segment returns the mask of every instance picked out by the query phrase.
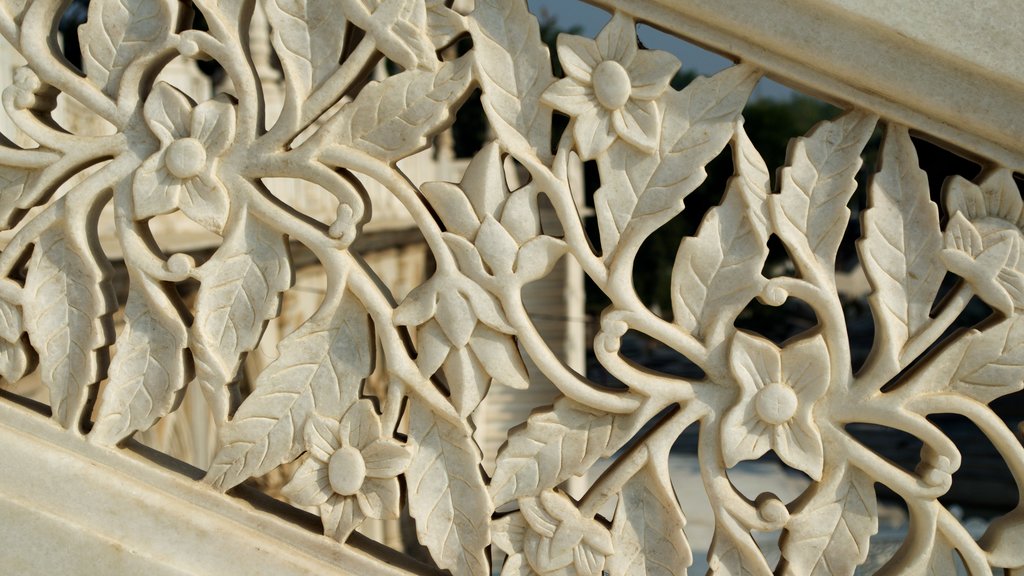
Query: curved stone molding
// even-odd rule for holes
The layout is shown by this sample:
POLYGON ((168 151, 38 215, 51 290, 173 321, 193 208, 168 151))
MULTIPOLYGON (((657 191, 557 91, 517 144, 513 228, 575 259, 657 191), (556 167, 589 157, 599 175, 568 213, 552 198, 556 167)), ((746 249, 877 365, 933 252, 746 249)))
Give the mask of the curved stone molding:
MULTIPOLYGON (((1020 107, 1020 92, 994 81, 993 112, 968 115, 949 126, 950 93, 928 94, 928 81, 872 92, 885 70, 852 78, 802 67, 772 69, 800 85, 850 97, 846 110, 794 140, 776 180, 744 130, 742 112, 762 70, 800 50, 806 38, 755 57, 756 42, 734 45, 739 63, 677 91, 668 84, 681 65, 672 54, 638 47, 635 17, 651 19, 648 3, 625 2, 595 38, 560 34, 555 52, 565 76, 558 78, 525 0, 477 0, 471 10, 457 11, 441 0, 262 1, 284 84, 260 78, 248 31, 254 0, 196 0, 209 30, 192 29, 188 3, 165 0, 93 0, 81 36, 84 77, 53 51, 60 0, 0 3, 0 32, 27 61, 3 93, 4 108, 22 135, 39 145, 0 147, 0 222, 11 231, 0 257, 0 376, 13 383, 36 369, 48 391, 53 423, 12 404, 0 405, 1 489, 23 489, 8 508, 20 518, 38 501, 51 506, 33 528, 46 532, 49 518, 88 518, 89 494, 70 501, 59 483, 100 484, 109 473, 126 496, 105 504, 147 503, 129 526, 161 533, 197 514, 218 536, 183 540, 176 553, 214 555, 208 540, 260 538, 250 565, 278 561, 280 571, 326 573, 325 561, 352 573, 392 574, 404 551, 356 551, 357 532, 377 520, 408 519, 425 559, 455 575, 684 574, 693 559, 668 469, 669 449, 686 428, 699 427, 699 470, 716 519, 708 560, 713 574, 850 574, 865 561, 879 521, 875 485, 884 485, 907 503, 910 533, 885 570, 895 573, 953 573, 955 553, 973 575, 1024 567, 1022 508, 997 519, 979 542, 941 502, 961 464, 961 449, 927 418, 948 412, 969 418, 999 451, 1020 489, 1024 487, 1024 446, 988 404, 1024 387, 1024 206, 1012 170, 1020 167, 1019 123, 997 124, 1020 107), (523 303, 523 287, 548 276, 562 259, 572 260, 610 300, 592 344, 599 362, 626 387, 604 388, 572 370, 549 348, 523 303), (362 179, 375 181, 406 209, 437 263, 435 272, 398 302, 352 247, 373 209, 362 179), (634 261, 652 233, 682 212, 712 159, 729 152, 734 172, 722 199, 679 246, 672 272, 672 319, 654 314, 633 290, 634 261), (878 125, 885 127, 882 148, 867 189, 858 250, 869 283, 876 338, 867 362, 854 374, 844 309, 836 286, 836 254, 848 226, 863 150, 878 125), (131 455, 125 443, 174 411, 187 389, 203 393, 219 437, 202 479, 178 475, 131 455), (237 392, 238 373, 293 283, 292 245, 306 247, 326 273, 326 291, 315 313, 284 338, 244 399, 237 392), (431 146, 477 87, 493 135, 456 182, 413 183, 399 163, 431 146), (474 435, 481 404, 495 386, 524 391, 536 384, 535 366, 562 394, 510 432, 489 473, 474 435), (988 158, 977 180, 948 179, 941 208, 932 201, 907 124, 988 158), (328 540, 245 508, 229 490, 278 469, 289 476, 282 496, 318 517, 328 540), (766 491, 750 501, 729 480, 728 470, 769 453, 812 483, 789 503, 766 491), (781 345, 734 325, 754 299, 774 308, 794 298, 812 308, 818 324, 781 345), (690 379, 644 370, 620 353, 628 331, 646 333, 696 364, 703 376, 690 379), (157 76, 176 57, 218 62, 233 91, 195 100, 157 76), (220 239, 208 260, 158 250, 151 219, 168 214, 188 219, 220 239), (923 442, 917 469, 906 471, 854 439, 848 424, 882 424, 923 442), (118 306, 98 231, 100 212, 109 204, 130 284, 120 334, 110 318, 118 306), (298 179, 326 189, 339 203, 326 223, 273 195, 268 179, 298 179), (594 161, 602 183, 593 200, 599 236, 590 241, 574 196, 573 173, 580 161, 594 161), (51 117, 59 94, 104 120, 96 131, 64 131, 51 117), (782 242, 797 272, 769 278, 762 274, 773 235, 782 242), (975 327, 943 336, 973 298, 986 303, 993 315, 975 327), (781 564, 771 566, 751 533, 780 531, 781 564), (613 463, 576 499, 565 486, 602 460, 613 463), (271 122, 263 91, 283 89, 283 108, 271 122), (382 57, 397 65, 391 76, 368 77, 382 57), (176 286, 198 285, 193 306, 185 306, 176 286), (550 204, 561 233, 541 221, 541 203, 550 204), (467 34, 473 46, 462 55, 447 47, 467 34), (174 508, 175 517, 149 523, 160 507, 174 508), (563 133, 552 129, 555 113, 570 119, 563 133), (956 286, 939 299, 945 276, 957 276, 956 286)), ((751 12, 722 4, 717 24, 693 23, 729 51, 717 27, 751 12)), ((134 538, 107 519, 94 537, 105 550, 134 538)), ((673 3, 670 28, 704 3, 673 3)), ((832 23, 853 39, 865 37, 850 20, 832 23)), ((174 558, 155 564, 190 570, 174 558)))
POLYGON ((610 0, 589 0, 610 9, 618 8, 641 20, 761 68, 778 80, 835 102, 855 105, 920 131, 920 135, 960 150, 980 161, 996 161, 1017 171, 1024 169, 1024 157, 1019 144, 1024 137, 1024 103, 1019 96, 1024 86, 1024 72, 1014 55, 1024 48, 1018 31, 1024 19, 1014 0, 994 0, 983 10, 969 9, 955 0, 903 2, 832 0, 768 0, 752 3, 741 0, 635 0, 624 4, 610 0))

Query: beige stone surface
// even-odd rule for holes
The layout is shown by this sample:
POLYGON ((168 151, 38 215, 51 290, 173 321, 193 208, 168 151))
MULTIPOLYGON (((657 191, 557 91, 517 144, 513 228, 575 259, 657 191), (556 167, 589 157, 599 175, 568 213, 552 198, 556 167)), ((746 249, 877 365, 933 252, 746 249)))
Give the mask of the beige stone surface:
POLYGON ((0 216, 9 232, 0 259, 0 377, 15 383, 35 370, 48 393, 50 419, 5 396, 0 411, 0 485, 5 510, 26 523, 2 526, 6 540, 52 532, 55 544, 85 532, 90 543, 49 558, 33 542, 2 553, 31 568, 61 570, 76 556, 100 570, 166 569, 220 573, 394 573, 420 559, 462 575, 682 574, 695 560, 669 464, 676 439, 696 426, 700 480, 714 519, 706 559, 712 574, 851 574, 867 560, 879 522, 879 483, 907 503, 911 522, 903 546, 882 572, 947 575, 959 561, 974 575, 1023 568, 1021 507, 995 519, 978 539, 943 502, 970 446, 957 445, 928 417, 949 412, 969 419, 999 452, 1020 489, 1024 484, 1024 446, 989 403, 1024 389, 1024 205, 1019 190, 1021 85, 1015 66, 989 66, 994 39, 967 43, 962 56, 937 44, 941 24, 868 15, 852 3, 621 2, 595 38, 562 33, 554 48, 564 76, 556 78, 536 20, 523 0, 479 0, 457 11, 439 0, 266 1, 249 26, 253 2, 197 2, 211 29, 189 30, 181 2, 94 0, 82 32, 84 78, 65 66, 48 41, 60 2, 34 2, 0 8, 0 31, 26 61, 4 93, 4 108, 19 131, 39 147, 0 147, 0 216), (784 166, 768 166, 744 130, 743 108, 765 70, 847 106, 791 143, 784 166), (681 240, 671 272, 671 317, 662 317, 644 305, 633 286, 636 258, 654 232, 686 210, 712 159, 731 153, 733 177, 693 234, 681 240), (856 373, 835 266, 857 192, 866 198, 857 245, 876 336, 868 359, 856 373), (580 332, 541 329, 548 297, 570 311, 581 303, 558 288, 582 271, 608 299, 592 344, 597 361, 623 385, 609 388, 588 380, 573 349, 580 332), (382 209, 421 235, 434 267, 404 278, 354 252, 382 209), (669 82, 681 64, 674 56, 637 44, 639 21, 650 21, 735 56, 737 64, 677 91, 669 82), (183 399, 216 441, 194 455, 201 471, 135 452, 133 436, 178 413, 183 399), (948 177, 941 202, 932 201, 910 129, 986 159, 977 178, 948 177), (429 152, 477 87, 492 136, 457 175, 452 158, 429 152), (817 323, 782 343, 735 325, 754 300, 774 308, 793 298, 811 307, 817 323), (888 461, 851 434, 851 424, 882 425, 919 439, 923 446, 913 471, 888 461), (678 352, 697 368, 686 378, 652 371, 626 357, 622 341, 637 331, 678 352), (222 89, 193 97, 161 72, 182 59, 217 59, 229 77, 222 89), (123 329, 114 330, 115 295, 99 234, 102 210, 112 211, 115 241, 129 277, 123 329), (187 220, 207 234, 208 257, 159 247, 161 217, 187 220), (769 457, 808 480, 775 490, 742 479, 748 464, 769 457), (298 244, 319 298, 292 320, 280 308, 295 291, 298 244), (243 487, 272 473, 287 477, 278 514, 250 503, 243 487), (601 180, 592 206, 598 234, 589 238, 580 201, 579 161, 593 161, 601 180), (52 121, 58 92, 96 117, 66 133, 52 121), (516 399, 504 445, 476 430, 502 408, 502 396, 516 399), (765 278, 771 237, 782 243, 795 272, 765 278), (883 143, 864 190, 858 190, 864 150, 879 126, 883 143), (973 299, 992 312, 975 327, 948 333, 973 299), (322 206, 287 200, 308 181, 334 198, 322 206), (446 48, 464 33, 474 42, 464 55, 446 48), (368 545, 367 532, 385 532, 391 548, 368 545), (258 352, 270 322, 277 353, 258 352), (251 358, 248 395, 239 394, 240 372, 251 358), (568 117, 568 128, 553 142, 554 114, 568 117), (282 64, 283 84, 275 80, 268 40, 282 64), (523 407, 552 393, 558 395, 528 416, 523 407), (956 285, 938 297, 947 275, 956 285))

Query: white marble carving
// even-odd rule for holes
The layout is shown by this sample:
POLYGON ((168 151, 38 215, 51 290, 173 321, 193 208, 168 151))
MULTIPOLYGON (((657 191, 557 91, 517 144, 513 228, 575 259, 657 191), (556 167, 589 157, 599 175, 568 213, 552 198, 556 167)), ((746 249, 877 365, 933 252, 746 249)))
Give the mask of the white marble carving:
POLYGON ((1024 489, 1024 447, 987 404, 1024 387, 1024 204, 1011 170, 992 162, 977 182, 949 179, 941 218, 906 127, 885 119, 880 165, 870 180, 858 249, 871 292, 876 340, 865 366, 854 374, 843 306, 836 288, 836 254, 848 223, 863 151, 880 118, 855 106, 795 141, 773 187, 768 166, 745 134, 741 112, 761 72, 742 62, 676 91, 667 84, 681 64, 671 54, 638 48, 634 19, 618 11, 595 39, 560 35, 556 55, 567 77, 556 78, 526 0, 479 0, 463 14, 441 0, 263 1, 284 76, 285 107, 269 127, 247 37, 253 0, 196 0, 210 30, 191 30, 188 4, 169 0, 93 0, 82 35, 84 78, 61 61, 49 43, 60 0, 0 4, 0 31, 28 62, 3 93, 4 108, 17 128, 39 146, 0 148, 0 221, 13 232, 0 257, 0 376, 15 382, 38 365, 57 423, 106 451, 174 411, 188 386, 203 391, 219 430, 218 448, 204 479, 212 496, 299 459, 284 493, 293 503, 319 512, 325 534, 344 543, 366 518, 412 517, 417 538, 438 567, 463 575, 683 574, 692 561, 683 515, 666 472, 669 449, 686 427, 699 426, 701 471, 717 524, 708 559, 714 574, 849 574, 868 557, 869 539, 878 530, 875 484, 884 484, 908 504, 911 526, 904 546, 886 568, 891 573, 947 573, 955 552, 973 575, 1024 567, 1022 508, 999 518, 978 542, 940 502, 961 462, 960 448, 927 419, 938 412, 963 415, 988 437, 1024 489), (593 345, 599 360, 627 388, 605 389, 568 368, 548 347, 523 305, 523 286, 546 276, 561 258, 572 258, 610 300, 593 345), (398 303, 350 247, 371 214, 364 188, 354 174, 377 182, 408 210, 436 260, 436 273, 398 303), (672 320, 661 319, 642 303, 632 286, 635 259, 649 235, 680 213, 705 177, 705 166, 729 147, 735 172, 722 201, 680 245, 672 273, 672 320), (285 338, 244 401, 234 391, 239 370, 293 281, 290 241, 308 247, 327 272, 326 294, 314 315, 285 338), (461 182, 413 185, 397 164, 431 145, 476 86, 495 137, 471 161, 461 182), (525 354, 564 395, 511 432, 488 475, 474 437, 474 414, 492 387, 529 388, 525 354), (768 492, 750 501, 729 482, 728 469, 769 452, 814 481, 802 496, 788 503, 768 492), (733 325, 753 299, 778 307, 791 297, 810 305, 819 323, 780 346, 733 325), (154 77, 178 55, 220 63, 237 97, 222 94, 198 103, 154 77), (224 239, 208 261, 157 250, 149 219, 177 211, 224 239), (660 341, 698 365, 705 377, 690 381, 642 369, 619 354, 623 336, 631 329, 660 341), (861 421, 901 430, 925 443, 916 471, 903 470, 856 441, 844 427, 861 421), (114 335, 110 315, 116 305, 97 229, 99 212, 110 203, 130 282, 123 332, 114 335), (273 196, 263 179, 306 179, 338 197, 337 219, 324 225, 273 196), (592 247, 570 188, 571 163, 595 159, 601 183, 594 200, 600 242, 592 247), (49 119, 58 93, 75 100, 113 127, 96 135, 66 132, 49 119), (994 310, 988 321, 937 342, 975 296, 994 310), (772 234, 782 241, 798 272, 768 279, 762 275, 772 234), (576 501, 562 486, 604 457, 616 460, 576 501), (780 530, 781 565, 771 567, 750 533, 780 530), (563 233, 554 237, 540 225, 539 197, 552 205, 563 233), (192 311, 183 306, 174 284, 190 280, 200 284, 192 311), (364 82, 381 56, 401 69, 381 81, 364 82), (388 380, 376 396, 362 384, 382 364, 388 380), (459 57, 444 49, 462 34, 472 37, 473 48, 459 57), (569 127, 552 142, 552 115, 568 115, 569 127), (935 302, 947 272, 960 278, 948 296, 935 302), (510 185, 511 161, 528 175, 525 186, 510 185), (61 184, 87 168, 89 173, 65 190, 61 184))

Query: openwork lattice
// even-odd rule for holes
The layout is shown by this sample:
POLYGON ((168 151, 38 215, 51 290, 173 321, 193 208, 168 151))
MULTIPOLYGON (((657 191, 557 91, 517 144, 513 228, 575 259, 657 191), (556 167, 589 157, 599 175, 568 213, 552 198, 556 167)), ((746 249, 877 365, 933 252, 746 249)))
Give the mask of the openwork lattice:
POLYGON ((3 95, 4 109, 36 148, 0 147, 0 221, 14 231, 0 256, 0 374, 13 383, 38 366, 57 422, 110 449, 173 411, 187 385, 201 388, 219 426, 219 448, 204 481, 223 491, 300 458, 283 493, 292 503, 320 512, 325 534, 343 542, 368 518, 397 518, 406 504, 420 542, 438 566, 458 575, 489 575, 492 552, 504 561, 501 574, 682 574, 692 559, 667 468, 669 448, 686 427, 700 426, 700 470, 717 519, 709 561, 714 574, 772 573, 750 532, 782 530, 780 573, 850 573, 867 558, 869 538, 878 530, 875 483, 891 488, 909 507, 910 533, 889 569, 911 573, 949 573, 956 553, 973 574, 1024 565, 1019 509, 996 521, 979 544, 940 502, 962 460, 959 448, 927 418, 938 412, 968 417, 997 448, 1020 487, 1024 485, 1024 447, 987 404, 1021 388, 1024 375, 1024 206, 1011 172, 992 164, 974 183, 955 176, 945 183, 944 216, 933 202, 906 127, 885 122, 880 165, 870 182, 858 249, 869 282, 876 337, 867 363, 855 375, 835 268, 864 147, 879 120, 854 108, 794 141, 773 191, 767 165, 745 134, 741 112, 760 73, 743 62, 677 91, 668 82, 681 65, 671 54, 638 48, 634 20, 617 13, 595 39, 562 34, 556 53, 566 77, 557 78, 525 0, 477 0, 471 14, 457 13, 440 0, 266 0, 264 6, 285 78, 285 108, 269 127, 247 39, 253 0, 196 0, 209 30, 192 30, 189 4, 170 0, 93 0, 81 36, 84 77, 57 56, 54 23, 65 2, 7 0, 0 11, 0 31, 27 61, 3 95), (593 344, 599 362, 628 388, 604 389, 566 367, 548 348, 523 306, 522 287, 547 275, 561 258, 573 258, 610 301, 593 344), (398 304, 350 248, 371 210, 356 173, 380 183, 407 208, 436 260, 436 272, 398 304), (735 172, 722 201, 680 245, 672 274, 672 320, 653 314, 633 290, 634 261, 646 238, 677 215, 705 177, 705 166, 729 146, 735 172), (252 393, 236 406, 230 385, 293 281, 289 241, 304 245, 328 272, 328 290, 316 314, 279 344, 280 356, 256 379, 252 393), (494 135, 456 183, 411 184, 396 163, 429 146, 477 86, 494 135), (524 353, 565 396, 511 432, 491 474, 484 474, 471 418, 491 386, 529 387, 524 353), (770 452, 814 481, 802 496, 787 504, 768 492, 751 502, 728 481, 727 469, 770 452), (792 297, 812 307, 819 324, 782 345, 733 325, 753 299, 777 307, 792 297), (202 266, 185 254, 162 254, 147 224, 151 218, 178 211, 224 240, 202 266), (197 103, 155 76, 176 56, 219 62, 237 93, 197 103), (700 367, 705 377, 689 380, 643 370, 620 355, 621 338, 632 329, 664 343, 700 367), (916 472, 905 471, 853 439, 845 426, 861 422, 902 430, 925 443, 916 472), (98 213, 110 203, 130 283, 124 329, 114 337, 109 263, 98 247, 98 213), (267 178, 305 179, 327 190, 341 202, 334 222, 326 226, 276 199, 262 183, 267 178), (595 159, 602 186, 594 197, 600 245, 591 246, 570 188, 570 165, 595 159), (67 133, 49 118, 60 93, 112 125, 104 134, 67 133), (936 344, 974 296, 994 310, 988 321, 936 344), (768 280, 762 274, 773 234, 783 243, 798 272, 768 280), (614 455, 616 461, 577 501, 562 490, 562 483, 614 455), (552 205, 563 233, 559 238, 541 231, 539 197, 552 205), (367 74, 383 55, 398 67, 390 77, 366 83, 367 74), (381 363, 388 378, 379 395, 363 387, 364 379, 381 363), (194 310, 182 305, 174 284, 198 281, 194 310), (512 161, 529 176, 521 187, 507 183, 512 161), (935 301, 947 272, 960 280, 941 302, 935 301), (553 113, 569 117, 568 128, 553 140, 553 113), (464 55, 445 48, 464 35, 473 41, 464 55), (106 379, 94 414, 89 400, 106 379))

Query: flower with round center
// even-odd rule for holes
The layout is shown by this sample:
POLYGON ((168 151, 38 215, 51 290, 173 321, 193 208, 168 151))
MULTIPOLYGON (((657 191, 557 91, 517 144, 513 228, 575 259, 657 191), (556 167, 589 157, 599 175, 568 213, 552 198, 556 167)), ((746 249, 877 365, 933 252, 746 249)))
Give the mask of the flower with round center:
POLYGON ((307 424, 304 436, 307 455, 282 492, 291 502, 299 506, 318 507, 326 535, 342 541, 366 518, 397 518, 400 511, 400 490, 397 477, 408 465, 412 455, 405 447, 392 438, 382 436, 380 419, 368 400, 358 400, 338 422, 313 413, 307 424))
POLYGON ((621 13, 617 13, 594 40, 567 34, 558 35, 557 46, 559 60, 567 76, 551 85, 542 96, 542 101, 574 117, 573 132, 580 156, 585 160, 590 160, 604 152, 619 138, 644 152, 654 152, 659 147, 661 114, 655 101, 667 88, 670 80, 681 65, 677 58, 666 52, 638 49, 634 21, 621 13))
POLYGON ((611 536, 607 528, 595 519, 583 517, 578 508, 563 494, 548 489, 538 497, 520 498, 520 512, 503 517, 494 524, 494 543, 509 555, 502 571, 503 575, 536 574, 543 576, 601 575, 607 558, 614 552, 611 536))
POLYGON ((721 424, 722 445, 727 466, 731 467, 744 460, 755 460, 771 449, 789 466, 803 471, 816 480, 820 480, 823 464, 823 447, 820 434, 812 419, 812 406, 827 390, 829 378, 829 353, 822 337, 815 335, 790 344, 781 349, 765 339, 739 331, 733 338, 730 350, 730 369, 740 389, 739 401, 725 415, 721 424))
POLYGON ((133 183, 133 208, 136 219, 143 219, 180 210, 193 220, 211 231, 220 233, 228 214, 229 202, 227 192, 216 176, 215 170, 219 159, 230 146, 235 134, 235 111, 227 97, 222 96, 195 106, 187 96, 164 82, 159 82, 145 102, 143 113, 147 124, 160 143, 160 148, 138 168, 133 183))
POLYGON ((945 202, 950 218, 944 234, 944 248, 939 255, 947 269, 965 280, 979 297, 994 309, 1008 316, 1016 310, 1024 309, 1024 261, 1021 248, 1024 243, 1024 201, 1010 171, 1002 169, 987 173, 977 185, 958 176, 951 177, 945 188, 945 202))

